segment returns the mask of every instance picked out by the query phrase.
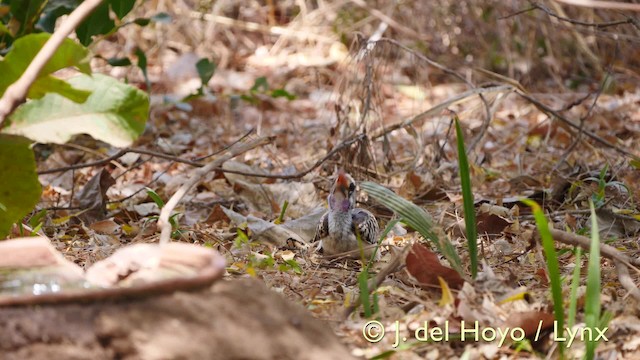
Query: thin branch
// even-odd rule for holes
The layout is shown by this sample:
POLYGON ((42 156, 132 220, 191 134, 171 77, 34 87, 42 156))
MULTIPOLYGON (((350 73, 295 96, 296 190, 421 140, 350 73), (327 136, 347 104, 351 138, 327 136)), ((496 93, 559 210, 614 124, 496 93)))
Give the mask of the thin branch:
MULTIPOLYGON (((571 127, 577 130, 580 130, 580 125, 569 119, 563 115, 537 100, 531 96, 516 90, 516 94, 527 100, 537 107, 540 110, 546 114, 559 120, 571 127)), ((582 132, 590 138, 601 144, 611 148, 622 154, 630 157, 635 160, 640 161, 640 157, 627 150, 620 147, 604 139, 592 132, 582 128, 582 132)))
POLYGON ((640 290, 634 282, 628 270, 627 266, 623 263, 614 259, 614 263, 618 274, 618 278, 620 283, 629 293, 631 295, 638 301, 640 301, 640 290))
MULTIPOLYGON (((583 236, 556 229, 549 229, 554 240, 570 245, 579 246, 588 251, 590 250, 591 239, 583 236)), ((633 266, 640 266, 640 259, 633 258, 626 255, 621 252, 614 247, 606 244, 600 244, 600 251, 603 256, 613 260, 618 261, 638 271, 639 270, 633 266)))
POLYGON ((597 23, 585 22, 561 16, 555 13, 545 6, 541 4, 537 3, 531 3, 533 9, 538 9, 544 12, 550 16, 569 23, 576 25, 593 27, 598 28, 603 28, 625 24, 633 24, 633 18, 628 18, 625 20, 620 20, 608 22, 601 23, 597 23))
POLYGON ((169 220, 170 214, 180 201, 186 194, 188 190, 200 181, 204 176, 222 165, 225 161, 259 146, 264 145, 272 141, 272 137, 264 137, 231 147, 228 152, 203 167, 196 170, 189 180, 180 187, 162 208, 157 224, 159 229, 161 229, 160 240, 160 245, 169 243, 172 229, 169 220))
POLYGON ((640 11, 640 4, 624 3, 612 1, 585 0, 554 0, 554 1, 566 4, 571 5, 582 7, 595 8, 600 8, 610 10, 621 10, 640 11))
POLYGON ((101 4, 102 0, 86 0, 77 7, 53 34, 36 55, 20 78, 14 83, 7 88, 0 100, 0 129, 2 128, 6 119, 20 103, 24 102, 30 87, 36 80, 41 71, 51 58, 62 43, 73 30, 96 8, 101 4))

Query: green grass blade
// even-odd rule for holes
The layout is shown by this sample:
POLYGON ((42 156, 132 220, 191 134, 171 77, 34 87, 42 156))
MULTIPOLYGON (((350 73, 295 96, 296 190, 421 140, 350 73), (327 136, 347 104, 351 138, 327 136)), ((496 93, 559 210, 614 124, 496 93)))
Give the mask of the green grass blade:
POLYGON ((158 207, 158 208, 162 209, 163 208, 165 204, 161 197, 152 189, 147 187, 146 189, 147 193, 148 196, 155 202, 158 207))
MULTIPOLYGON (((593 202, 590 200, 591 220, 591 239, 587 278, 587 285, 585 307, 585 321, 586 327, 592 330, 599 326, 600 320, 600 290, 601 286, 600 267, 600 243, 597 219, 593 202)), ((587 338, 586 345, 586 353, 585 358, 589 360, 593 359, 595 354, 595 350, 597 343, 593 338, 587 338)))
POLYGON ((570 290, 569 307, 567 319, 567 325, 570 329, 575 324, 575 320, 577 311, 577 291, 579 286, 580 280, 581 261, 582 251, 582 247, 575 247, 575 256, 576 262, 572 277, 571 287, 570 290))
POLYGON ((398 214, 403 221, 412 228, 420 233, 426 239, 430 240, 434 245, 448 260, 452 268, 459 272, 460 275, 464 277, 464 272, 462 268, 461 261, 453 246, 447 238, 439 239, 434 230, 432 218, 423 209, 401 197, 390 190, 378 184, 371 182, 363 182, 360 187, 377 201, 398 214))
POLYGON ((364 266, 358 277, 359 291, 360 289, 359 295, 360 301, 364 310, 365 315, 366 319, 371 317, 372 313, 371 305, 369 299, 369 294, 368 283, 369 275, 367 266, 364 266))
POLYGON ((477 226, 475 214, 474 199, 471 187, 470 170, 465 148, 463 134, 460 126, 458 117, 455 115, 455 123, 457 142, 459 165, 459 171, 462 190, 464 215, 469 252, 471 264, 471 270, 472 278, 476 279, 478 268, 477 233, 477 226))
MULTIPOLYGON (((553 307, 558 329, 564 329, 564 321, 563 302, 561 280, 559 269, 559 265, 555 249, 555 245, 546 219, 542 209, 536 202, 528 199, 520 200, 532 208, 537 227, 540 234, 546 259, 549 278, 551 286, 551 291, 553 302, 553 307)), ((561 353, 563 352, 564 346, 559 346, 561 353)), ((563 338, 563 333, 555 335, 563 338)))

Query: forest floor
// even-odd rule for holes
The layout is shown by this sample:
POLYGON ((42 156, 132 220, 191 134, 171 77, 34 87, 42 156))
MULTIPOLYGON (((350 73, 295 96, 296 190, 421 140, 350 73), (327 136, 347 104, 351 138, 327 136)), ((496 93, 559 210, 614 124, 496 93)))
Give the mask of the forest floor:
MULTIPOLYGON (((245 29, 242 24, 270 19, 270 13, 259 6, 256 14, 241 9, 230 25, 204 18, 195 20, 179 6, 165 5, 175 23, 135 33, 135 29, 98 44, 95 50, 105 58, 119 56, 134 43, 147 51, 152 107, 146 131, 133 147, 167 155, 162 157, 132 152, 105 165, 115 182, 104 194, 82 192, 83 187, 101 168, 89 167, 39 176, 45 192, 38 209, 54 209, 39 218, 44 232, 67 258, 86 268, 126 244, 158 242, 157 205, 147 188, 166 202, 193 172, 194 167, 182 160, 205 159, 237 141, 270 136, 272 141, 224 163, 225 171, 210 172, 179 204, 174 240, 216 248, 227 260, 227 278, 254 277, 328 323, 355 356, 401 359, 443 358, 543 357, 560 351, 548 330, 539 341, 423 341, 415 338, 416 329, 427 324, 459 335, 462 321, 478 321, 483 328, 530 327, 554 317, 548 270, 531 211, 520 199, 538 201, 554 229, 589 236, 591 226, 589 200, 595 202, 600 240, 634 259, 638 254, 640 171, 638 144, 640 140, 640 75, 632 53, 618 52, 618 61, 604 59, 597 71, 583 48, 577 60, 547 54, 524 64, 511 58, 504 75, 495 74, 501 66, 488 71, 454 51, 430 61, 390 40, 348 49, 319 17, 328 16, 327 8, 306 14, 307 23, 289 22, 287 36, 245 29), (282 219, 285 224, 324 207, 334 172, 342 167, 358 181, 373 180, 425 209, 436 222, 439 234, 450 240, 468 271, 470 264, 464 226, 454 116, 459 118, 469 155, 471 180, 476 206, 481 273, 476 280, 449 286, 420 282, 418 272, 441 271, 423 257, 417 270, 404 267, 387 275, 376 290, 379 311, 375 317, 388 333, 377 342, 367 341, 362 330, 369 321, 360 308, 347 312, 358 299, 361 261, 325 258, 310 249, 286 248, 286 239, 261 238, 246 224, 232 220, 223 208, 271 222, 280 217, 285 200, 289 203, 282 219), (72 220, 77 209, 60 209, 94 197, 108 200, 106 217, 89 218, 83 224, 72 220), (205 94, 181 101, 200 86, 195 64, 200 57, 210 57, 218 66, 205 94), (586 69, 599 75, 581 81, 568 77, 586 69), (231 174, 232 170, 250 173, 278 175, 270 178, 231 174)), ((601 307, 610 317, 606 337, 597 350, 602 358, 635 358, 640 356, 640 302, 621 284, 620 273, 613 259, 603 256, 601 263, 601 307)), ((118 150, 84 136, 65 146, 37 146, 40 171, 103 159, 118 150)), ((575 267, 580 268, 576 324, 583 325, 588 251, 577 257, 573 246, 556 243, 563 290, 567 299, 575 267)), ((430 244, 408 226, 398 226, 384 239, 380 260, 371 271, 376 274, 399 257, 406 260, 402 249, 415 243, 430 244)), ((360 190, 357 202, 377 215, 383 229, 394 213, 360 190)), ((96 61, 93 68, 144 85, 139 68, 115 68, 96 61)), ((380 20, 369 14, 353 30, 374 33, 380 20)), ((570 40, 572 33, 538 11, 546 36, 558 26, 570 40)), ((385 34, 399 39, 407 27, 394 21, 385 34)), ((582 354, 585 342, 577 341, 567 350, 572 357, 582 354)), ((490 20, 518 9, 503 9, 493 12, 490 20)), ((640 275, 633 267, 629 278, 637 285, 640 275)), ((352 11, 377 14, 365 6, 352 11)), ((467 35, 470 28, 455 21, 467 35)), ((440 35, 428 40, 443 42, 440 35)))

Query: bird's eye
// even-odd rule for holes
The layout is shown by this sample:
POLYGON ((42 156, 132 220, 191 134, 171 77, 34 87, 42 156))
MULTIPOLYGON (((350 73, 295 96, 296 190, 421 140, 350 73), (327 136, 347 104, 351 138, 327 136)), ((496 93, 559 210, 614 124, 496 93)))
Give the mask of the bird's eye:
POLYGON ((351 192, 355 191, 356 186, 355 183, 351 183, 349 186, 349 192, 351 192))

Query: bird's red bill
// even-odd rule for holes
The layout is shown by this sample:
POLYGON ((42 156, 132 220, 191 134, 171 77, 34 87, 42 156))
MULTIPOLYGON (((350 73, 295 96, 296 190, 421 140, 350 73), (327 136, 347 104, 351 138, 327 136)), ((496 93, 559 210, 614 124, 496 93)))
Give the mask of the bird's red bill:
POLYGON ((337 184, 346 188, 350 187, 349 186, 349 181, 344 171, 342 170, 340 170, 336 181, 337 184))

